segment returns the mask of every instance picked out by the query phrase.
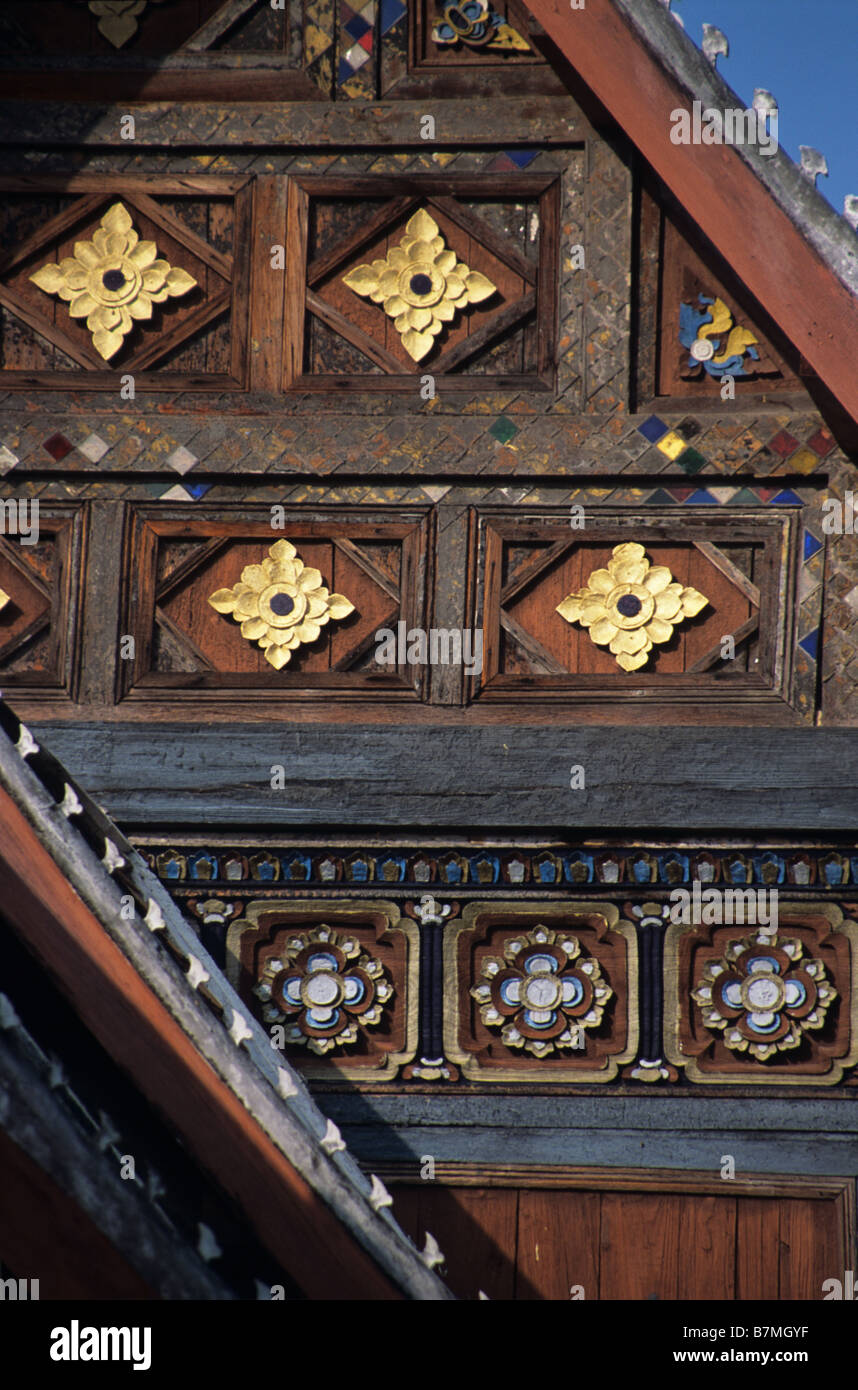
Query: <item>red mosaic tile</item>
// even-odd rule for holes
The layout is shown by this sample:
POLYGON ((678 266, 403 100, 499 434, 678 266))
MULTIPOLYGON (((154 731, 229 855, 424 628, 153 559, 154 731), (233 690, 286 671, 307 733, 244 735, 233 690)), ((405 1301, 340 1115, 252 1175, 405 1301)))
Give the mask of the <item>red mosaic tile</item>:
POLYGON ((783 429, 770 441, 768 447, 778 453, 781 457, 785 458, 796 450, 799 446, 799 441, 793 436, 783 429))
POLYGON ((43 446, 50 455, 58 462, 64 458, 73 450, 74 446, 60 433, 55 433, 43 442, 43 446))
POLYGON ((820 457, 824 457, 835 447, 835 441, 831 435, 824 429, 819 429, 807 442, 808 446, 816 452, 820 457))

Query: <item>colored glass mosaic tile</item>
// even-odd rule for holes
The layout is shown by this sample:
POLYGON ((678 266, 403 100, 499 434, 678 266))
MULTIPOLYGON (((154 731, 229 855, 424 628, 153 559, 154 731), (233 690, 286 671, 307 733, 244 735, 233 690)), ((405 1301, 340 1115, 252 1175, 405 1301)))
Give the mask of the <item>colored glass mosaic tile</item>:
POLYGON ((805 530, 804 535, 804 541, 803 558, 805 562, 810 559, 822 549, 822 542, 817 539, 810 531, 805 530))
POLYGON ((819 630, 817 629, 799 640, 798 644, 812 660, 816 661, 818 654, 818 646, 819 630))
POLYGON ((407 14, 407 7, 398 0, 381 0, 380 13, 380 32, 383 37, 402 18, 407 14))
POLYGON ((684 439, 674 431, 672 430, 658 440, 657 446, 660 451, 672 461, 675 461, 686 448, 686 443, 684 439))
POLYGON ((799 445, 799 441, 793 436, 786 431, 782 430, 770 441, 768 447, 773 450, 783 458, 787 457, 797 449, 799 445))
POLYGON ((699 505, 718 505, 718 499, 713 496, 707 489, 697 489, 687 500, 688 504, 699 505))
POLYGON ((526 168, 541 153, 541 149, 520 149, 518 150, 509 150, 504 152, 509 159, 517 168, 522 169, 526 168))
POLYGON ((808 447, 804 446, 789 458, 789 469, 806 475, 814 471, 818 466, 820 461, 818 455, 808 447))
POLYGON ((656 489, 647 499, 647 505, 675 505, 677 499, 672 495, 663 489, 656 489))
POLYGON ((19 457, 5 446, 0 446, 0 476, 9 471, 19 462, 19 457))
POLYGON ((734 504, 739 504, 743 505, 752 504, 756 504, 760 501, 760 497, 756 492, 749 488, 742 488, 737 491, 732 500, 734 504))
POLYGON ((489 428, 489 433, 502 444, 509 442, 518 433, 518 429, 506 416, 500 416, 489 428))
POLYGON ((43 448, 53 457, 55 461, 60 461, 64 458, 72 451, 74 446, 61 433, 55 433, 44 441, 43 448))
POLYGON ((653 415, 648 418, 643 424, 638 427, 638 432, 652 443, 656 443, 664 435, 668 432, 668 426, 657 417, 653 415))
POLYGON ((699 472, 706 464, 707 460, 696 450, 690 447, 684 450, 675 460, 683 470, 688 474, 693 475, 699 472))
POLYGON ((824 429, 819 429, 807 442, 809 447, 814 450, 820 457, 824 457, 835 447, 835 441, 831 435, 824 429))
POLYGON ((771 500, 772 504, 777 505, 802 505, 801 498, 793 491, 788 488, 777 493, 771 500))

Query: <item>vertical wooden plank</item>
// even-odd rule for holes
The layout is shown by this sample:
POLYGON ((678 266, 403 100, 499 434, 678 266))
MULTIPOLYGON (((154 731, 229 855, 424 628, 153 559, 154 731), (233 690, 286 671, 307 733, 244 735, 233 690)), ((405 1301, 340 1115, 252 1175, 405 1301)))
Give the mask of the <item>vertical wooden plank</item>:
POLYGON ((678 1299, 680 1286, 680 1222, 685 1199, 660 1193, 643 1195, 606 1193, 602 1195, 601 1214, 599 1296, 601 1300, 673 1300, 678 1299))
POLYGON ((598 1297, 599 1278, 600 1195, 595 1192, 562 1191, 547 1189, 524 1189, 519 1195, 515 1300, 569 1300, 572 1286, 582 1286, 585 1300, 598 1297))
POLYGON ((703 1299, 734 1300, 735 1292, 736 1199, 730 1197, 698 1196, 684 1197, 680 1223, 680 1279, 678 1297, 682 1299, 703 1299))
POLYGON ((785 1199, 780 1204, 780 1299, 817 1300, 822 1297, 822 1284, 826 1278, 844 1278, 844 1257, 835 1202, 816 1200, 785 1199))
MULTIPOLYGON (((255 180, 253 199, 250 354, 251 389, 262 391, 280 391, 282 382, 283 358, 283 311, 290 252, 287 244, 286 221, 287 190, 284 177, 262 175, 255 180), (286 269, 272 268, 272 247, 283 246, 286 254, 286 269)), ((240 248, 236 246, 236 264, 240 258, 240 248)), ((245 305, 237 305, 238 312, 245 312, 245 305)))
MULTIPOLYGON (((417 1224, 415 1233, 406 1229, 422 1250, 427 1230, 433 1234, 445 1256, 445 1265, 439 1269, 440 1275, 459 1299, 476 1300, 482 1290, 491 1300, 510 1300, 514 1297, 518 1194, 517 1190, 502 1188, 454 1188, 427 1182, 411 1189, 417 1200, 417 1224)), ((395 1208, 398 1216, 401 1204, 406 1220, 414 1220, 413 1204, 409 1214, 409 1198, 402 1202, 397 1195, 395 1208)))
POLYGON ((775 1199, 739 1198, 737 1204, 735 1299, 740 1300, 776 1300, 779 1296, 779 1201, 775 1199))
POLYGON ((288 179, 287 203, 286 260, 286 305, 281 346, 285 387, 292 385, 303 373, 308 217, 308 196, 295 179, 288 179))

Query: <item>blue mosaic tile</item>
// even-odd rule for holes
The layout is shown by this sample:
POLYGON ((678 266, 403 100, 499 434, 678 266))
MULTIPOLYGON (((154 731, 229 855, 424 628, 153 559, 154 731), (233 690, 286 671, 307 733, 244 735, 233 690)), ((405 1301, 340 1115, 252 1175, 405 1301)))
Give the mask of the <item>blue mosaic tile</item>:
POLYGON ((407 7, 398 0, 381 0, 380 13, 380 34, 385 35, 407 12, 407 7))
POLYGON ((509 160, 520 169, 524 169, 541 153, 541 149, 520 149, 516 150, 509 150, 504 152, 509 160))
POLYGON ((182 484, 195 500, 197 500, 210 490, 212 484, 208 483, 190 483, 186 481, 182 484))
POLYGON ((664 489, 657 489, 647 498, 647 505, 676 505, 677 499, 664 489))
POLYGON ((816 629, 801 639, 798 644, 801 649, 815 662, 818 656, 818 649, 819 629, 816 629))
POLYGON ((190 879, 208 881, 217 879, 219 875, 219 869, 218 862, 215 856, 206 854, 200 854, 193 857, 190 861, 190 879))
POLYGON ((648 440, 653 444, 668 432, 668 426, 656 416, 652 415, 642 425, 638 427, 638 431, 648 440))
POLYGON ((822 542, 818 540, 810 531, 804 530, 804 546, 803 557, 805 562, 809 560, 822 549, 822 542))
POLYGON ((706 489, 696 489, 686 500, 686 504, 692 504, 699 505, 703 504, 712 505, 718 505, 717 499, 706 489))
POLYGON ((802 505, 802 499, 792 490, 786 489, 775 495, 771 500, 771 504, 778 505, 802 505))
POLYGON ((360 14, 356 14, 347 22, 343 26, 346 32, 356 41, 360 40, 372 27, 360 14))

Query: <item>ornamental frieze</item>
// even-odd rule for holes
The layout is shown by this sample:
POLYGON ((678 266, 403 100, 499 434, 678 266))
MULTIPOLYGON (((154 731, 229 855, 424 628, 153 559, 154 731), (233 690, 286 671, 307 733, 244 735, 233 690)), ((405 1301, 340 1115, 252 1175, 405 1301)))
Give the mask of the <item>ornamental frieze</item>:
POLYGON ((304 1073, 318 1080, 353 1079, 388 1081, 415 1056, 418 1040, 418 931, 414 922, 402 917, 396 904, 383 901, 257 900, 246 903, 241 917, 235 918, 234 905, 211 900, 201 905, 200 917, 209 927, 217 925, 225 935, 227 976, 269 1033, 272 1047, 283 1050, 304 1073))
POLYGON ((687 927, 675 922, 668 926, 664 940, 665 1056, 693 1082, 773 1084, 835 1084, 858 1059, 858 925, 832 903, 809 900, 779 904, 776 922, 749 932, 746 919, 687 927))

